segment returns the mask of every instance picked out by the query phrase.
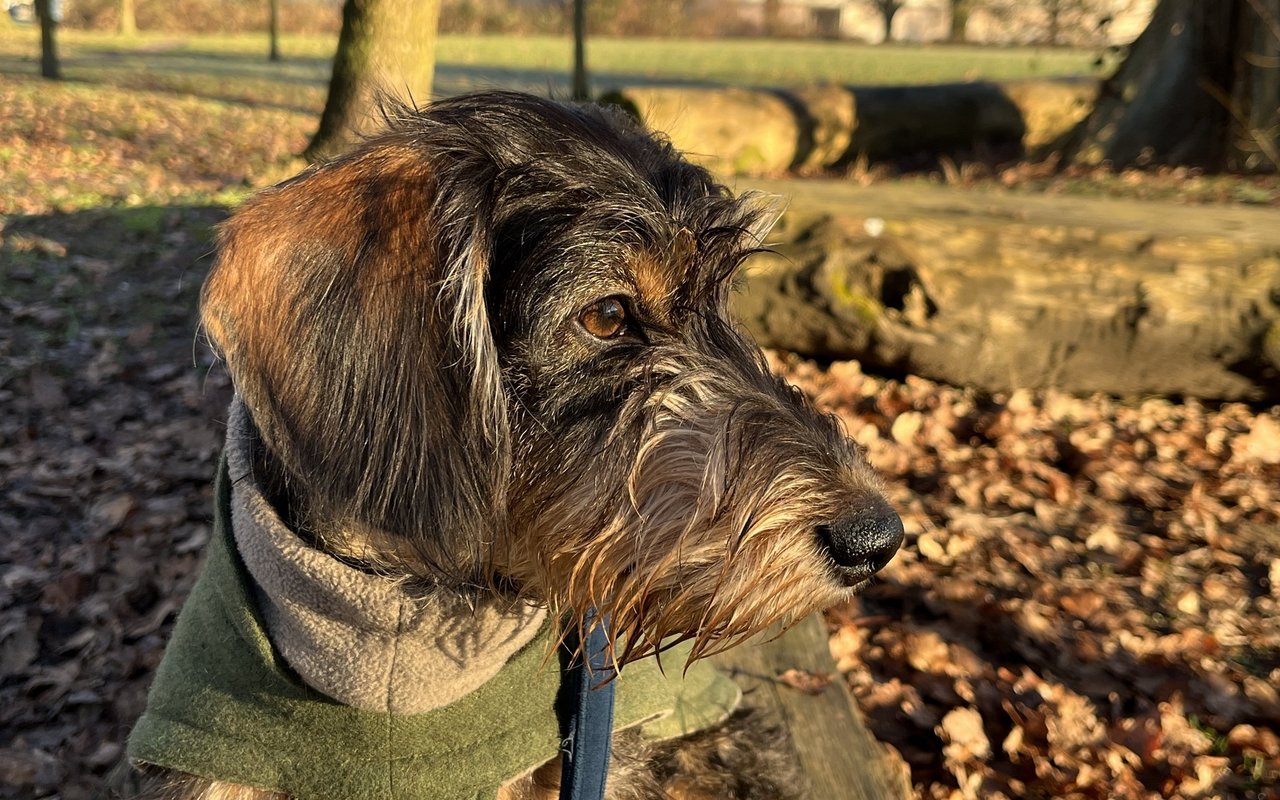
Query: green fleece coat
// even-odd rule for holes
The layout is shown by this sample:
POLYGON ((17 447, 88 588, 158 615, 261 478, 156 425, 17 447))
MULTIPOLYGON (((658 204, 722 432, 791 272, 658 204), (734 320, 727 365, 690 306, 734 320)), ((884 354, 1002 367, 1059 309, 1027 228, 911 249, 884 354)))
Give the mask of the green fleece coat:
MULTIPOLYGON (((272 645, 255 600, 253 581, 237 551, 231 523, 231 490, 225 462, 217 480, 214 531, 202 572, 180 616, 150 692, 147 708, 128 739, 129 758, 205 777, 285 793, 300 800, 493 798, 501 784, 554 757, 559 747, 559 727, 553 705, 561 679, 559 663, 552 650, 553 625, 547 624, 507 661, 495 677, 454 702, 424 714, 375 713, 343 705, 303 683, 272 645)), ((621 728, 643 723, 645 735, 664 739, 705 727, 727 716, 740 697, 735 685, 703 661, 693 665, 682 677, 677 668, 664 676, 651 658, 627 666, 619 677, 614 726, 621 728)), ((663 657, 667 664, 681 666, 687 653, 679 648, 663 657)))

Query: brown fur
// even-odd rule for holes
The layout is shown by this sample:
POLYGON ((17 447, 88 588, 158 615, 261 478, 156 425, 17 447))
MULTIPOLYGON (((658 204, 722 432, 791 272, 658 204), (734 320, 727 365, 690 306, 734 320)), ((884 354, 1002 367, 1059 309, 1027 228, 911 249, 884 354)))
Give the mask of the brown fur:
MULTIPOLYGON (((390 131, 249 201, 220 231, 218 260, 203 293, 202 320, 258 427, 258 466, 284 519, 315 545, 396 580, 420 582, 432 591, 493 594, 540 603, 585 628, 592 608, 608 618, 618 666, 692 638, 694 659, 726 648, 778 621, 791 621, 845 598, 889 559, 901 536, 901 525, 880 497, 879 482, 838 426, 769 372, 758 351, 726 318, 730 276, 761 239, 776 214, 762 198, 737 198, 661 141, 614 113, 500 93, 443 101, 423 111, 393 110, 390 131), (603 339, 579 320, 606 299, 626 308, 626 327, 603 339)), ((739 713, 710 730, 657 746, 619 734, 609 784, 612 800, 778 800, 799 796, 801 783, 782 732, 756 714, 739 713)), ((263 800, 273 795, 177 775, 152 797, 263 800)), ((504 787, 502 800, 555 797, 558 761, 504 787)))

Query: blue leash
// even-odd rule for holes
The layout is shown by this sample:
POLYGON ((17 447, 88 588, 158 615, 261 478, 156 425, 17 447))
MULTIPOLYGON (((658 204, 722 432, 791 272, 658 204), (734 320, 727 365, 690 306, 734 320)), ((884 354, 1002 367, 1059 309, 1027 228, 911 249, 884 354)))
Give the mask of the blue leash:
MULTIPOLYGON (((579 642, 579 629, 571 625, 562 646, 561 655, 565 670, 557 703, 558 715, 561 719, 562 763, 560 800, 603 800, 610 756, 615 687, 612 667, 609 663, 607 619, 591 627, 581 657, 575 657, 579 642)), ((587 619, 587 626, 593 622, 594 611, 587 619)))

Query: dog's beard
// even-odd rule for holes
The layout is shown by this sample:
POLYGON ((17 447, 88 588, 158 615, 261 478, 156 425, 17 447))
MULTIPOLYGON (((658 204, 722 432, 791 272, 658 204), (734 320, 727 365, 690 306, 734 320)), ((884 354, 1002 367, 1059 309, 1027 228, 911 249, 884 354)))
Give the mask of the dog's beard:
POLYGON ((635 395, 624 406, 610 435, 592 452, 580 454, 574 474, 551 478, 562 487, 552 492, 533 486, 514 494, 542 498, 525 527, 517 525, 500 558, 503 568, 524 590, 580 623, 589 608, 608 619, 617 662, 626 663, 682 640, 694 639, 691 660, 717 652, 780 621, 786 624, 847 597, 849 591, 832 577, 829 560, 815 537, 815 528, 876 493, 875 479, 831 421, 819 417, 765 375, 760 378, 775 391, 744 387, 741 378, 706 363, 695 368, 678 362, 659 365, 674 376, 658 390, 635 395), (613 476, 617 463, 631 465, 613 476))

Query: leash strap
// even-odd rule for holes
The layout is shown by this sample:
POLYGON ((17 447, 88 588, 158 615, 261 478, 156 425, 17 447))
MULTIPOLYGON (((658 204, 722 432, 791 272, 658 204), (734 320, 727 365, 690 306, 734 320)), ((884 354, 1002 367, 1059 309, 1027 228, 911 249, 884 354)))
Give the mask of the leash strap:
POLYGON ((608 663, 608 647, 607 618, 592 626, 594 612, 586 618, 590 630, 580 658, 573 656, 579 645, 579 630, 572 626, 565 638, 563 658, 569 659, 558 704, 562 706, 562 765, 560 800, 603 800, 609 763, 613 722, 615 686, 612 667, 608 663))

